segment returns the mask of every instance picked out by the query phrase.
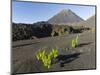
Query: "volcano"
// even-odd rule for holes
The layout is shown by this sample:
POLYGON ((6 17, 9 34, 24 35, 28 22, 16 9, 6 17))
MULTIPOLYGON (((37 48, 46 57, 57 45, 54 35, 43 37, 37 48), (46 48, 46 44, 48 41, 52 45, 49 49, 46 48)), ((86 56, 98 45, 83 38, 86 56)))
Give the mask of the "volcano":
POLYGON ((49 22, 47 23, 56 24, 62 24, 72 23, 76 22, 74 23, 84 21, 82 18, 77 15, 72 11, 69 9, 63 9, 63 10, 59 12, 59 13, 55 15, 47 21, 49 22))

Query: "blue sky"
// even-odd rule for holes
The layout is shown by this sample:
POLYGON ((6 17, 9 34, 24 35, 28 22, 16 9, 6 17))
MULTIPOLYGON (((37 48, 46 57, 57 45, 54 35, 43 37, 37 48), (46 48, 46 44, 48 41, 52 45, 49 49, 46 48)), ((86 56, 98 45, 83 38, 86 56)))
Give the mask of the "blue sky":
POLYGON ((18 23, 33 23, 39 21, 46 21, 59 12, 64 9, 69 9, 73 11, 75 13, 82 18, 86 20, 87 19, 91 16, 95 14, 95 7, 93 6, 87 6, 73 5, 58 4, 51 4, 43 3, 39 3, 27 2, 13 1, 12 6, 12 18, 13 22, 18 23))

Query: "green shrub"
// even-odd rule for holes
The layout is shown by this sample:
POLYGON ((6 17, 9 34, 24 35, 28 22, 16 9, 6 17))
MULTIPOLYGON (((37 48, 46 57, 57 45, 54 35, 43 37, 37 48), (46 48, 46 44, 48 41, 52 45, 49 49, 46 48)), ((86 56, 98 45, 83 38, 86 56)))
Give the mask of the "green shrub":
POLYGON ((79 42, 79 35, 77 35, 76 38, 72 39, 72 40, 71 44, 72 48, 76 48, 78 46, 79 42))
POLYGON ((75 39, 72 39, 72 43, 71 44, 72 48, 75 48, 76 46, 76 44, 75 39))
POLYGON ((52 54, 55 59, 58 55, 59 54, 57 48, 53 49, 52 50, 52 54))
POLYGON ((36 55, 37 60, 42 61, 43 65, 49 69, 50 68, 52 64, 51 65, 52 59, 53 59, 57 57, 59 53, 58 54, 58 49, 56 47, 55 49, 53 48, 51 52, 47 53, 45 50, 39 51, 36 55))

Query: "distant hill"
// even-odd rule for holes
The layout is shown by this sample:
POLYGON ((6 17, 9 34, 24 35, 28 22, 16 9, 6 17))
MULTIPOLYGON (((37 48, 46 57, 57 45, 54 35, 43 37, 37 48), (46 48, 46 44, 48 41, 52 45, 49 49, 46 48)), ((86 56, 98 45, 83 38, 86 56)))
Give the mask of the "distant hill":
POLYGON ((85 21, 77 15, 69 9, 63 9, 63 10, 59 12, 59 13, 55 15, 47 21, 49 22, 47 23, 56 24, 60 24, 73 23, 75 22, 76 24, 76 22, 85 21))
POLYGON ((87 20, 80 22, 75 23, 71 23, 68 25, 73 26, 85 26, 91 28, 91 27, 95 27, 96 21, 95 16, 96 18, 96 15, 92 15, 92 16, 87 19, 87 20))
POLYGON ((95 27, 96 21, 95 17, 96 19, 96 15, 94 15, 90 17, 83 23, 85 26, 92 28, 90 27, 95 27))
POLYGON ((95 19, 96 15, 94 15, 92 16, 86 20, 87 25, 91 26, 95 26, 95 19))

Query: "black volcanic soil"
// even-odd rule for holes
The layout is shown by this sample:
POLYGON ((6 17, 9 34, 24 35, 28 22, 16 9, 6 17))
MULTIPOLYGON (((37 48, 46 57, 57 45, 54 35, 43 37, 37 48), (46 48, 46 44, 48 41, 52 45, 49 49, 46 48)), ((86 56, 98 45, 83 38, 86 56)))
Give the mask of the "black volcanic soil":
POLYGON ((72 47, 71 49, 71 39, 75 37, 76 37, 77 34, 68 34, 60 36, 52 37, 43 38, 39 39, 28 40, 13 42, 12 45, 12 67, 13 73, 23 73, 36 72, 40 72, 55 71, 70 70, 87 69, 94 69, 96 68, 95 57, 95 32, 94 32, 90 30, 91 31, 87 31, 83 33, 81 33, 79 38, 80 40, 79 46, 78 47, 73 49, 72 47), (47 69, 47 68, 43 66, 43 64, 36 59, 35 55, 38 50, 42 48, 46 48, 48 51, 52 48, 54 47, 57 47, 59 51, 61 59, 60 57, 59 59, 60 61, 55 63, 55 65, 54 63, 50 69, 47 69), (63 65, 62 63, 63 61, 63 65))

